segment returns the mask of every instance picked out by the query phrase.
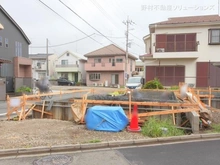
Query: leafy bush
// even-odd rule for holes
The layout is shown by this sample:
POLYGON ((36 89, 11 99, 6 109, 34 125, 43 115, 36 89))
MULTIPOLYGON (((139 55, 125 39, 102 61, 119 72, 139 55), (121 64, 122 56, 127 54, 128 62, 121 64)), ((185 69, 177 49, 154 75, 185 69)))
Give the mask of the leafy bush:
POLYGON ((144 136, 153 137, 162 137, 173 136, 177 136, 184 135, 184 131, 177 128, 172 124, 171 120, 165 120, 161 121, 156 119, 155 117, 151 117, 144 125, 142 129, 142 133, 144 136))
POLYGON ((76 85, 77 86, 81 86, 81 82, 76 82, 75 86, 76 85))
POLYGON ((17 90, 16 88, 16 92, 20 92, 23 93, 27 92, 28 93, 32 91, 32 89, 30 87, 26 86, 23 86, 19 87, 17 90))
POLYGON ((151 80, 145 83, 145 86, 144 84, 143 89, 163 89, 164 87, 163 86, 159 80, 160 79, 154 78, 154 80, 151 80))

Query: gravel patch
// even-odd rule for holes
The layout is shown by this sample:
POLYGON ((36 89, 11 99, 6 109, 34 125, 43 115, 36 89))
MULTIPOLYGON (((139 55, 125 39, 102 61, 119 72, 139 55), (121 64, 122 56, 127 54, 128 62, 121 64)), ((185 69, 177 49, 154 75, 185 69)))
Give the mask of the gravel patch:
POLYGON ((31 120, 15 121, 0 121, 0 130, 1 134, 0 139, 0 149, 19 148, 26 148, 42 146, 63 145, 71 144, 88 143, 94 141, 98 141, 102 142, 107 141, 115 141, 124 140, 139 139, 148 138, 138 133, 132 133, 125 130, 121 132, 113 133, 115 132, 109 132, 91 131, 86 129, 85 125, 78 125, 70 121, 66 121, 50 119, 29 119, 31 120))

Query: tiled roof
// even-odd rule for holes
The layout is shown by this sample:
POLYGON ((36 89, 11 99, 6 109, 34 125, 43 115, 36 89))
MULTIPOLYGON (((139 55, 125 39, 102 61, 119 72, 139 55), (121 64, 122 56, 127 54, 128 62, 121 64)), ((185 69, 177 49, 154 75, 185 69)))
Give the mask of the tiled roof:
POLYGON ((149 54, 140 55, 139 58, 141 61, 147 60, 148 59, 152 59, 153 58, 153 54, 147 53, 149 54))
POLYGON ((151 24, 152 25, 159 25, 174 24, 190 23, 200 23, 207 22, 205 23, 212 22, 220 22, 220 16, 218 15, 204 15, 202 16, 196 16, 180 17, 176 17, 170 18, 166 21, 159 22, 151 24))
POLYGON ((143 54, 145 55, 141 55, 138 57, 153 57, 153 54, 143 54))
POLYGON ((43 54, 38 53, 40 54, 29 54, 29 58, 34 59, 46 59, 48 55, 49 56, 54 54, 47 54, 49 55, 42 53, 43 54))
MULTIPOLYGON (((126 53, 123 49, 113 44, 109 45, 104 47, 91 52, 84 55, 86 57, 102 56, 117 55, 125 55, 126 53)), ((134 56, 130 54, 129 53, 129 57, 134 59, 136 60, 138 59, 134 56)))

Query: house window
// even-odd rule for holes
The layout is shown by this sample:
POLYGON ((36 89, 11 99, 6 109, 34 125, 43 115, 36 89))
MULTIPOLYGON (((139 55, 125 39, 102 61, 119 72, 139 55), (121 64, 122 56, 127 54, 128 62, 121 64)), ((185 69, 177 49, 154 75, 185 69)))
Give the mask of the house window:
POLYGON ((188 33, 184 34, 160 34, 156 35, 156 52, 180 52, 193 51, 197 51, 197 44, 196 37, 196 33, 188 33))
POLYGON ((140 72, 142 72, 143 71, 143 67, 141 66, 137 66, 135 69, 135 71, 140 72))
POLYGON ((9 43, 8 38, 5 38, 5 47, 8 48, 9 47, 9 43))
POLYGON ((41 69, 41 62, 37 62, 37 65, 38 69, 41 69))
POLYGON ((109 58, 109 62, 110 64, 112 60, 110 59, 112 58, 109 58))
POLYGON ((69 56, 69 53, 67 53, 67 56, 69 56))
POLYGON ((92 80, 100 80, 101 74, 99 73, 92 73, 90 74, 89 75, 89 79, 92 80))
POLYGON ((120 59, 116 59, 116 63, 122 63, 123 61, 123 59, 121 57, 120 59))
POLYGON ((15 56, 21 57, 22 55, 22 43, 16 41, 15 44, 15 56))
POLYGON ((101 63, 101 58, 95 58, 94 61, 94 63, 101 63))
POLYGON ((220 29, 209 29, 209 42, 210 46, 212 44, 220 44, 220 29))
POLYGON ((68 60, 61 60, 61 65, 68 65, 68 60))
POLYGON ((3 43, 2 37, 0 35, 0 47, 2 47, 3 43))

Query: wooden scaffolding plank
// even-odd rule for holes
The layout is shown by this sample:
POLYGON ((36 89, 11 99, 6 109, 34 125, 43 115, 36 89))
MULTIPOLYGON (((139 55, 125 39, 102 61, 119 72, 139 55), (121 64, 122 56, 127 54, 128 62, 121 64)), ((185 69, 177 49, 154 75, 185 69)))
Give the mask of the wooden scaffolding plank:
POLYGON ((28 110, 24 116, 24 119, 26 119, 27 115, 31 112, 36 105, 35 103, 34 106, 33 104, 29 110, 28 110))
MULTIPOLYGON (((141 105, 158 106, 167 106, 172 107, 170 106, 179 107, 195 107, 199 105, 195 103, 177 103, 161 102, 131 102, 132 105, 136 104, 140 106, 141 105)), ((129 101, 121 101, 109 100, 111 101, 107 100, 84 100, 84 101, 80 99, 80 100, 75 99, 74 102, 82 102, 80 103, 85 102, 91 104, 107 104, 111 105, 112 104, 116 104, 129 105, 129 101)))
POLYGON ((139 117, 156 116, 154 115, 164 115, 176 113, 182 113, 195 111, 199 111, 201 109, 197 108, 192 108, 188 109, 181 109, 169 110, 157 112, 153 112, 143 113, 139 113, 138 116, 139 117))
MULTIPOLYGON (((33 109, 33 110, 38 112, 42 113, 42 110, 41 110, 34 108, 33 109)), ((51 115, 52 117, 52 113, 44 111, 44 114, 51 115)))

